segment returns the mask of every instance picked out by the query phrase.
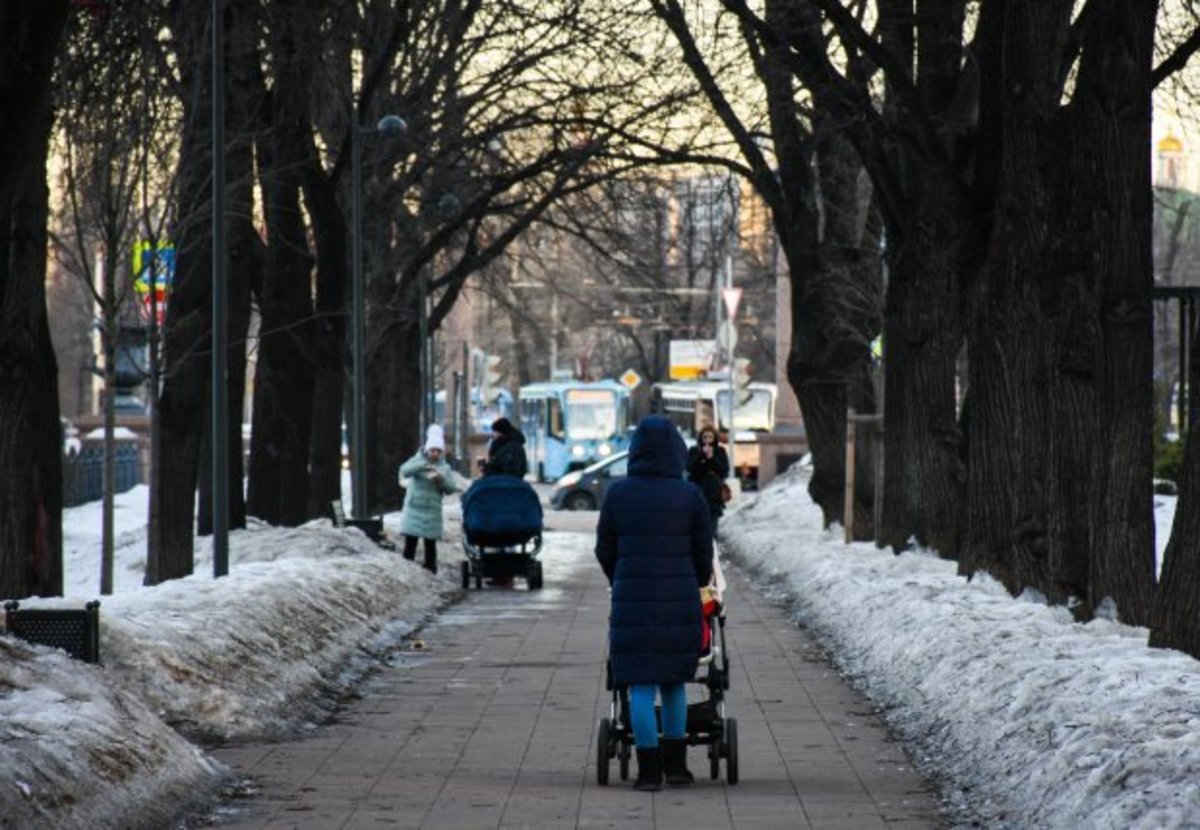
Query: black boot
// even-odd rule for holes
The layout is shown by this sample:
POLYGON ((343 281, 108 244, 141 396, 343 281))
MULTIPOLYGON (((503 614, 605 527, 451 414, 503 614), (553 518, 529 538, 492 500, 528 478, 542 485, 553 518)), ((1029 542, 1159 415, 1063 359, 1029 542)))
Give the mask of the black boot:
POLYGON ((637 749, 637 777, 634 783, 634 790, 654 792, 662 789, 662 756, 659 746, 649 749, 637 749))
POLYGON ((662 766, 665 780, 667 784, 673 787, 688 787, 695 781, 693 774, 686 767, 687 742, 685 738, 679 739, 662 739, 662 766))
POLYGON ((424 557, 424 568, 434 574, 438 573, 437 572, 436 552, 433 552, 426 550, 424 557))

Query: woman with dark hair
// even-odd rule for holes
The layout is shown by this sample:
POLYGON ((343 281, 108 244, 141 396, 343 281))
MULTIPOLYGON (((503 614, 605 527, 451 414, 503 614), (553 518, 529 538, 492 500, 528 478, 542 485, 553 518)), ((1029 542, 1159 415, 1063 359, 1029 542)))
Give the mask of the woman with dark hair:
POLYGON ((686 765, 686 683, 695 676, 702 644, 703 624, 700 590, 712 577, 713 547, 707 506, 699 489, 682 479, 686 448, 674 425, 663 416, 648 416, 641 421, 631 441, 627 477, 611 484, 601 505, 595 554, 611 586, 609 653, 613 682, 629 688, 629 709, 638 763, 636 790, 661 790, 663 778, 671 786, 686 786, 694 780, 686 765), (656 695, 662 700, 662 733, 661 750, 655 708, 656 695))
POLYGON ((697 444, 689 450, 686 468, 689 481, 695 484, 701 489, 710 512, 711 532, 715 539, 719 519, 724 510, 723 487, 730 472, 729 458, 724 448, 720 446, 717 430, 711 425, 704 425, 697 436, 697 444))
POLYGON ((487 476, 496 475, 506 475, 522 478, 528 473, 528 463, 524 447, 525 437, 507 418, 501 417, 492 424, 492 439, 489 446, 483 474, 487 476))

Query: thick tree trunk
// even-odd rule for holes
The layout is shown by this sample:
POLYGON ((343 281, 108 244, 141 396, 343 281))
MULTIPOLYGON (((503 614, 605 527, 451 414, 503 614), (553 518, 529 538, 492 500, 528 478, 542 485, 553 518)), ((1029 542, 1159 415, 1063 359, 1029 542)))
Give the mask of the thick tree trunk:
MULTIPOLYGON (((759 71, 767 92, 774 148, 779 164, 780 187, 771 213, 787 261, 791 290, 792 337, 787 362, 787 376, 799 402, 814 466, 808 494, 821 509, 825 525, 844 521, 846 429, 848 386, 861 378, 870 355, 869 321, 878 319, 878 292, 865 287, 855 259, 864 209, 856 183, 860 166, 820 95, 816 97, 817 116, 811 134, 805 132, 796 106, 793 76, 786 47, 767 45, 759 71)), ((787 37, 819 37, 820 21, 811 9, 786 0, 778 0, 765 4, 766 21, 787 37)), ((860 539, 874 536, 869 479, 856 493, 855 529, 860 539)))
MULTIPOLYGON (((241 427, 244 421, 249 329, 251 314, 251 292, 261 289, 263 246, 254 224, 254 164, 253 145, 257 111, 262 105, 262 86, 255 80, 261 70, 256 46, 258 29, 253 7, 246 3, 235 3, 228 6, 227 53, 228 76, 226 124, 227 227, 228 256, 227 269, 227 401, 229 494, 228 521, 230 530, 246 527, 245 468, 245 449, 241 427)), ((201 453, 201 472, 196 524, 199 535, 211 535, 212 529, 211 431, 210 420, 204 431, 205 440, 201 453)))
POLYGON ((1100 327, 1104 337, 1101 388, 1107 414, 1103 439, 1107 461, 1097 508, 1091 588, 1093 604, 1111 597, 1125 622, 1144 626, 1153 623, 1154 567, 1152 487, 1153 467, 1152 208, 1149 154, 1151 135, 1151 78, 1157 3, 1143 0, 1110 0, 1100 4, 1087 41, 1079 84, 1091 94, 1082 97, 1082 119, 1078 122, 1093 150, 1087 155, 1094 163, 1103 201, 1093 206, 1095 255, 1100 296, 1100 327))
POLYGON ((268 234, 267 266, 260 306, 262 322, 255 380, 254 413, 247 511, 273 524, 296 526, 308 519, 308 468, 315 355, 312 350, 311 260, 300 202, 301 171, 308 160, 306 136, 313 130, 308 117, 310 62, 319 45, 304 36, 305 27, 297 23, 298 13, 286 12, 272 20, 274 65, 270 133, 259 146, 268 234))
POLYGON ((69 8, 66 0, 26 0, 6 4, 4 26, 7 47, 0 55, 0 517, 0 596, 21 598, 32 595, 62 595, 61 517, 62 513, 62 440, 57 391, 57 367, 46 318, 45 283, 47 200, 45 167, 50 128, 49 93, 52 67, 69 8))
POLYGON ((309 460, 308 517, 313 518, 328 515, 331 501, 342 499, 342 435, 343 415, 347 368, 346 327, 347 303, 347 236, 345 219, 337 203, 333 187, 317 163, 315 147, 309 147, 310 159, 306 169, 304 188, 306 206, 311 220, 317 253, 316 316, 313 347, 316 370, 313 391, 312 427, 309 460))
POLYGON ((965 421, 968 426, 968 496, 961 572, 989 571, 1014 593, 1030 587, 1055 600, 1067 599, 1057 570, 1068 538, 1068 506, 1087 516, 1087 503, 1070 504, 1075 492, 1063 466, 1064 446, 1071 447, 1061 429, 1062 411, 1073 411, 1079 396, 1060 398, 1060 342, 1079 315, 1063 314, 1063 262, 1050 255, 1064 226, 1055 200, 1058 182, 1065 181, 1058 152, 1054 118, 1058 108, 1057 73, 1061 63, 1061 31, 1069 21, 1070 3, 1061 1, 1015 5, 1003 19, 992 19, 995 47, 1002 50, 1002 60, 985 62, 986 69, 1004 76, 986 78, 984 83, 999 96, 991 113, 1000 127, 994 213, 988 249, 972 279, 967 302, 971 384, 965 421))
POLYGON ((193 573, 194 511, 205 410, 211 370, 211 145, 210 122, 211 102, 204 17, 192 14, 190 9, 176 7, 173 22, 179 62, 184 80, 182 102, 184 116, 178 180, 179 201, 170 236, 176 244, 176 279, 167 313, 163 350, 166 376, 160 401, 158 429, 161 452, 155 456, 154 499, 158 507, 158 523, 151 525, 145 581, 149 586, 193 573))
POLYGON ((10 204, 0 205, 0 425, 0 516, 0 597, 57 596, 63 593, 62 540, 62 437, 57 391, 57 366, 49 332, 44 288, 47 247, 48 189, 46 183, 46 158, 51 120, 45 105, 35 114, 41 126, 29 143, 30 151, 24 157, 23 182, 14 190, 10 204))
POLYGON ((948 557, 957 556, 962 487, 965 481, 956 405, 956 362, 961 341, 958 280, 963 266, 962 248, 970 239, 970 210, 947 172, 930 168, 914 184, 912 208, 897 249, 888 253, 890 264, 885 316, 885 489, 880 538, 885 544, 901 550, 914 540, 948 557))
POLYGON ((959 573, 968 577, 981 570, 989 573, 1012 591, 1016 589, 1012 545, 1015 469, 1011 440, 1016 431, 1004 320, 1008 319, 1009 287, 1002 273, 1006 270, 1006 247, 1001 234, 992 240, 990 252, 967 287, 964 305, 967 325, 968 383, 961 415, 967 472, 959 573))
MULTIPOLYGON (((841 405, 861 415, 876 414, 878 402, 871 364, 871 344, 882 331, 882 272, 877 225, 870 188, 860 183, 863 171, 856 153, 830 116, 818 116, 816 126, 821 222, 819 275, 814 283, 827 312, 820 324, 828 341, 827 356, 830 374, 838 378, 843 388, 841 405)), ((855 444, 855 472, 853 534, 856 540, 874 540, 875 467, 883 448, 868 429, 859 428, 855 444)), ((841 511, 836 520, 844 521, 846 430, 844 415, 839 434, 840 460, 832 467, 841 496, 831 503, 841 511)))

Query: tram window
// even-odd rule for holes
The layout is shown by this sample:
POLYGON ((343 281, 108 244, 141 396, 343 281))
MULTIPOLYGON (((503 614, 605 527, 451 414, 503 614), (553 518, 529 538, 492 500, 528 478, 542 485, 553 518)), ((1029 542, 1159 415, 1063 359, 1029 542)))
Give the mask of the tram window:
POLYGON ((548 421, 548 431, 551 436, 560 440, 564 438, 565 433, 562 404, 558 399, 553 399, 549 401, 548 421))

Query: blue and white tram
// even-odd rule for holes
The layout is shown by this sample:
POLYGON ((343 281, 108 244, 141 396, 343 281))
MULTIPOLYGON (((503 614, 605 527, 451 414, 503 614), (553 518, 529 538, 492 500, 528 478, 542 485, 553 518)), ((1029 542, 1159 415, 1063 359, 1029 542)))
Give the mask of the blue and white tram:
POLYGON ((539 481, 553 481, 573 470, 579 469, 628 448, 630 433, 630 395, 626 386, 611 380, 591 381, 557 381, 531 384, 520 388, 518 409, 531 469, 536 472, 539 481))

